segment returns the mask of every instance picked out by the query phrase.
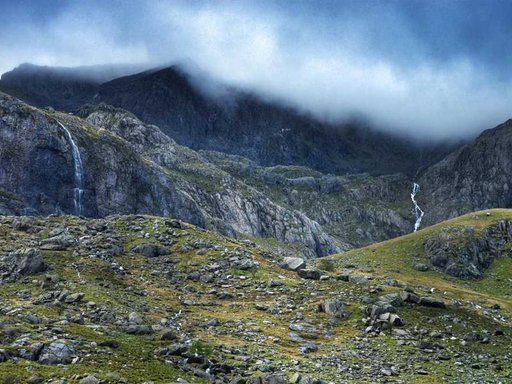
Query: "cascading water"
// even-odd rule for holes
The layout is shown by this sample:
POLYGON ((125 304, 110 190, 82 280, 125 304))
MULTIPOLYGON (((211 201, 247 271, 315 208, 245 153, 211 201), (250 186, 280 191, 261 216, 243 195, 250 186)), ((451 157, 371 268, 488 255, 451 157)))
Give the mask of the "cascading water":
POLYGON ((414 214, 416 219, 414 226, 414 232, 416 232, 420 227, 424 212, 419 206, 416 200, 416 196, 420 189, 420 188, 419 184, 415 183, 413 183, 413 188, 410 196, 414 206, 413 209, 414 214))
POLYGON ((75 215, 82 215, 82 199, 84 190, 83 189, 83 165, 78 147, 74 141, 72 136, 70 132, 61 122, 57 120, 57 122, 64 131, 71 146, 72 150, 72 155, 74 163, 74 176, 75 182, 74 195, 74 199, 75 215))

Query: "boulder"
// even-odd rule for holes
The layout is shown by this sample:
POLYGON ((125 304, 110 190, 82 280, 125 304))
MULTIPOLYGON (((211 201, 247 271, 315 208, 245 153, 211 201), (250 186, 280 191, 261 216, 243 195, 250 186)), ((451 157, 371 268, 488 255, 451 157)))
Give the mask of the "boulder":
POLYGON ((423 306, 437 308, 446 308, 446 304, 442 301, 434 299, 427 297, 421 297, 418 302, 418 304, 423 306))
POLYGON ((14 281, 20 277, 26 275, 33 275, 45 271, 47 268, 39 251, 33 248, 24 248, 10 253, 0 258, 0 280, 10 282, 14 281))
POLYGON ((311 268, 307 268, 305 269, 301 269, 297 271, 298 274, 301 278, 315 280, 320 280, 321 276, 321 272, 319 270, 311 268))
POLYGON ((251 377, 247 379, 246 384, 288 384, 288 381, 283 377, 279 375, 264 375, 266 376, 255 377, 251 377))
POLYGON ((63 364, 71 364, 75 352, 74 348, 70 345, 64 340, 59 339, 52 342, 43 348, 38 360, 42 364, 50 365, 63 364))
POLYGON ((344 319, 350 316, 350 314, 346 308, 346 307, 340 300, 335 298, 336 299, 330 299, 325 301, 320 307, 321 311, 322 311, 329 315, 333 317, 344 319))
POLYGON ((46 250, 53 250, 58 251, 67 249, 71 246, 77 244, 77 242, 75 238, 66 232, 55 236, 51 237, 41 241, 41 249, 46 250))
POLYGON ((418 303, 420 299, 419 296, 411 292, 404 291, 400 293, 400 296, 403 301, 409 303, 418 303))
POLYGON ((306 267, 306 263, 303 258, 295 257, 285 257, 283 261, 280 265, 282 268, 294 271, 297 271, 306 267))
POLYGON ((132 249, 133 252, 141 254, 147 257, 156 257, 170 254, 170 250, 168 248, 155 244, 140 244, 132 249))
POLYGON ((94 376, 90 375, 89 375, 79 381, 79 384, 99 384, 102 382, 94 376))

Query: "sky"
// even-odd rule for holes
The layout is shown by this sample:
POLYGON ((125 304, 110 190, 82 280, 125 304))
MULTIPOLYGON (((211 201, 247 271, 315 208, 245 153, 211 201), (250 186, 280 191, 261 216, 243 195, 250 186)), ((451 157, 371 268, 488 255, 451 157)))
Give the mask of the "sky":
POLYGON ((504 0, 266 0, 241 1, 77 0, 0 0, 0 74, 24 62, 56 66, 71 66, 118 63, 132 63, 153 66, 177 63, 199 69, 219 82, 238 87, 304 111, 324 120, 336 122, 355 117, 367 119, 375 127, 422 139, 442 140, 469 137, 512 118, 512 1, 504 0))

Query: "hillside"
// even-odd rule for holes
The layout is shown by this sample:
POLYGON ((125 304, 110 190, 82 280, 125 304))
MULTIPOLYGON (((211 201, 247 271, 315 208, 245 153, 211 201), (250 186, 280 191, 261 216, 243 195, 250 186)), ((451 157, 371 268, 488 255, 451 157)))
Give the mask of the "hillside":
MULTIPOLYGON (((316 261, 317 265, 296 272, 282 268, 274 256, 246 241, 235 241, 171 219, 146 216, 119 216, 88 220, 75 217, 4 217, 0 218, 1 321, 0 376, 12 383, 63 379, 71 383, 195 382, 248 383, 406 382, 411 383, 468 382, 506 382, 512 375, 509 367, 511 334, 510 239, 497 236, 500 252, 481 278, 465 280, 432 270, 421 272, 413 268, 416 262, 426 263, 425 242, 441 230, 473 227, 475 237, 486 236, 501 222, 512 223, 512 210, 495 210, 471 214, 403 237, 316 261)), ((468 240, 456 230, 453 240, 463 244, 468 240)), ((300 267, 291 260, 284 260, 287 268, 300 267)))

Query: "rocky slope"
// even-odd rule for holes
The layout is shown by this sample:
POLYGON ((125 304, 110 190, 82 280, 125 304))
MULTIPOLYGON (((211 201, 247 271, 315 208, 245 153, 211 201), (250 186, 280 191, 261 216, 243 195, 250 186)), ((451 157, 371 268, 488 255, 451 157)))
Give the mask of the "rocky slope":
POLYGON ((438 163, 426 170, 419 181, 423 189, 425 216, 425 224, 431 224, 452 217, 480 209, 512 206, 512 194, 510 182, 512 175, 512 119, 494 128, 484 131, 475 141, 454 152, 438 163))
POLYGON ((214 227, 225 234, 234 235, 233 231, 258 237, 272 237, 290 243, 303 243, 320 255, 331 253, 335 250, 327 244, 327 239, 310 235, 308 227, 313 227, 312 234, 318 232, 316 223, 320 224, 323 230, 337 240, 337 249, 347 249, 407 233, 412 228, 409 197, 405 192, 409 187, 409 182, 405 176, 399 175, 374 178, 367 175, 347 177, 328 175, 302 167, 281 167, 264 168, 245 158, 210 151, 198 153, 175 143, 154 126, 144 124, 124 110, 105 105, 84 107, 77 113, 87 121, 115 132, 127 140, 141 153, 187 182, 179 182, 180 188, 188 193, 214 220, 214 227), (303 234, 296 232, 304 227, 303 234), (309 218, 317 222, 311 224, 309 218))
POLYGON ((58 110, 74 111, 87 101, 97 104, 103 102, 131 111, 144 122, 158 125, 163 132, 181 144, 194 149, 206 149, 244 156, 264 166, 283 165, 302 165, 325 172, 338 174, 368 172, 382 174, 402 172, 413 175, 418 168, 432 163, 448 150, 451 146, 419 146, 406 140, 372 130, 360 121, 337 125, 327 124, 275 102, 270 102, 244 92, 217 85, 223 92, 205 92, 207 80, 195 78, 176 67, 157 69, 118 78, 98 85, 97 76, 88 81, 80 71, 81 76, 71 76, 73 69, 50 68, 24 65, 1 76, 0 89, 39 107, 52 106, 58 110))
POLYGON ((238 233, 258 237, 271 237, 281 242, 297 246, 308 257, 333 253, 340 249, 332 238, 323 231, 320 225, 301 213, 278 206, 256 190, 238 181, 206 162, 195 152, 177 145, 154 126, 144 125, 132 115, 109 108, 89 113, 87 118, 94 123, 107 125, 111 132, 69 115, 39 110, 30 107, 6 95, 1 95, 0 102, 1 161, 0 166, 1 207, 4 213, 30 213, 34 214, 77 213, 77 174, 72 142, 66 131, 71 132, 80 154, 83 167, 83 185, 79 191, 81 202, 80 213, 89 216, 103 216, 115 213, 149 213, 167 216, 171 215, 203 227, 207 225, 234 236, 238 233))
POLYGON ((415 267, 419 260, 427 264, 426 241, 443 228, 473 227, 476 234, 484 234, 486 229, 512 219, 510 210, 473 214, 404 237, 317 261, 313 266, 287 259, 282 265, 299 270, 282 269, 275 256, 246 241, 239 242, 169 218, 141 216, 119 216, 96 219, 72 217, 0 217, 0 376, 5 382, 102 383, 179 382, 253 384, 372 382, 432 383, 437 382, 506 382, 512 379, 510 368, 511 316, 512 308, 510 278, 512 266, 509 237, 503 237, 498 254, 479 279, 463 281, 436 270, 418 271, 415 267))

